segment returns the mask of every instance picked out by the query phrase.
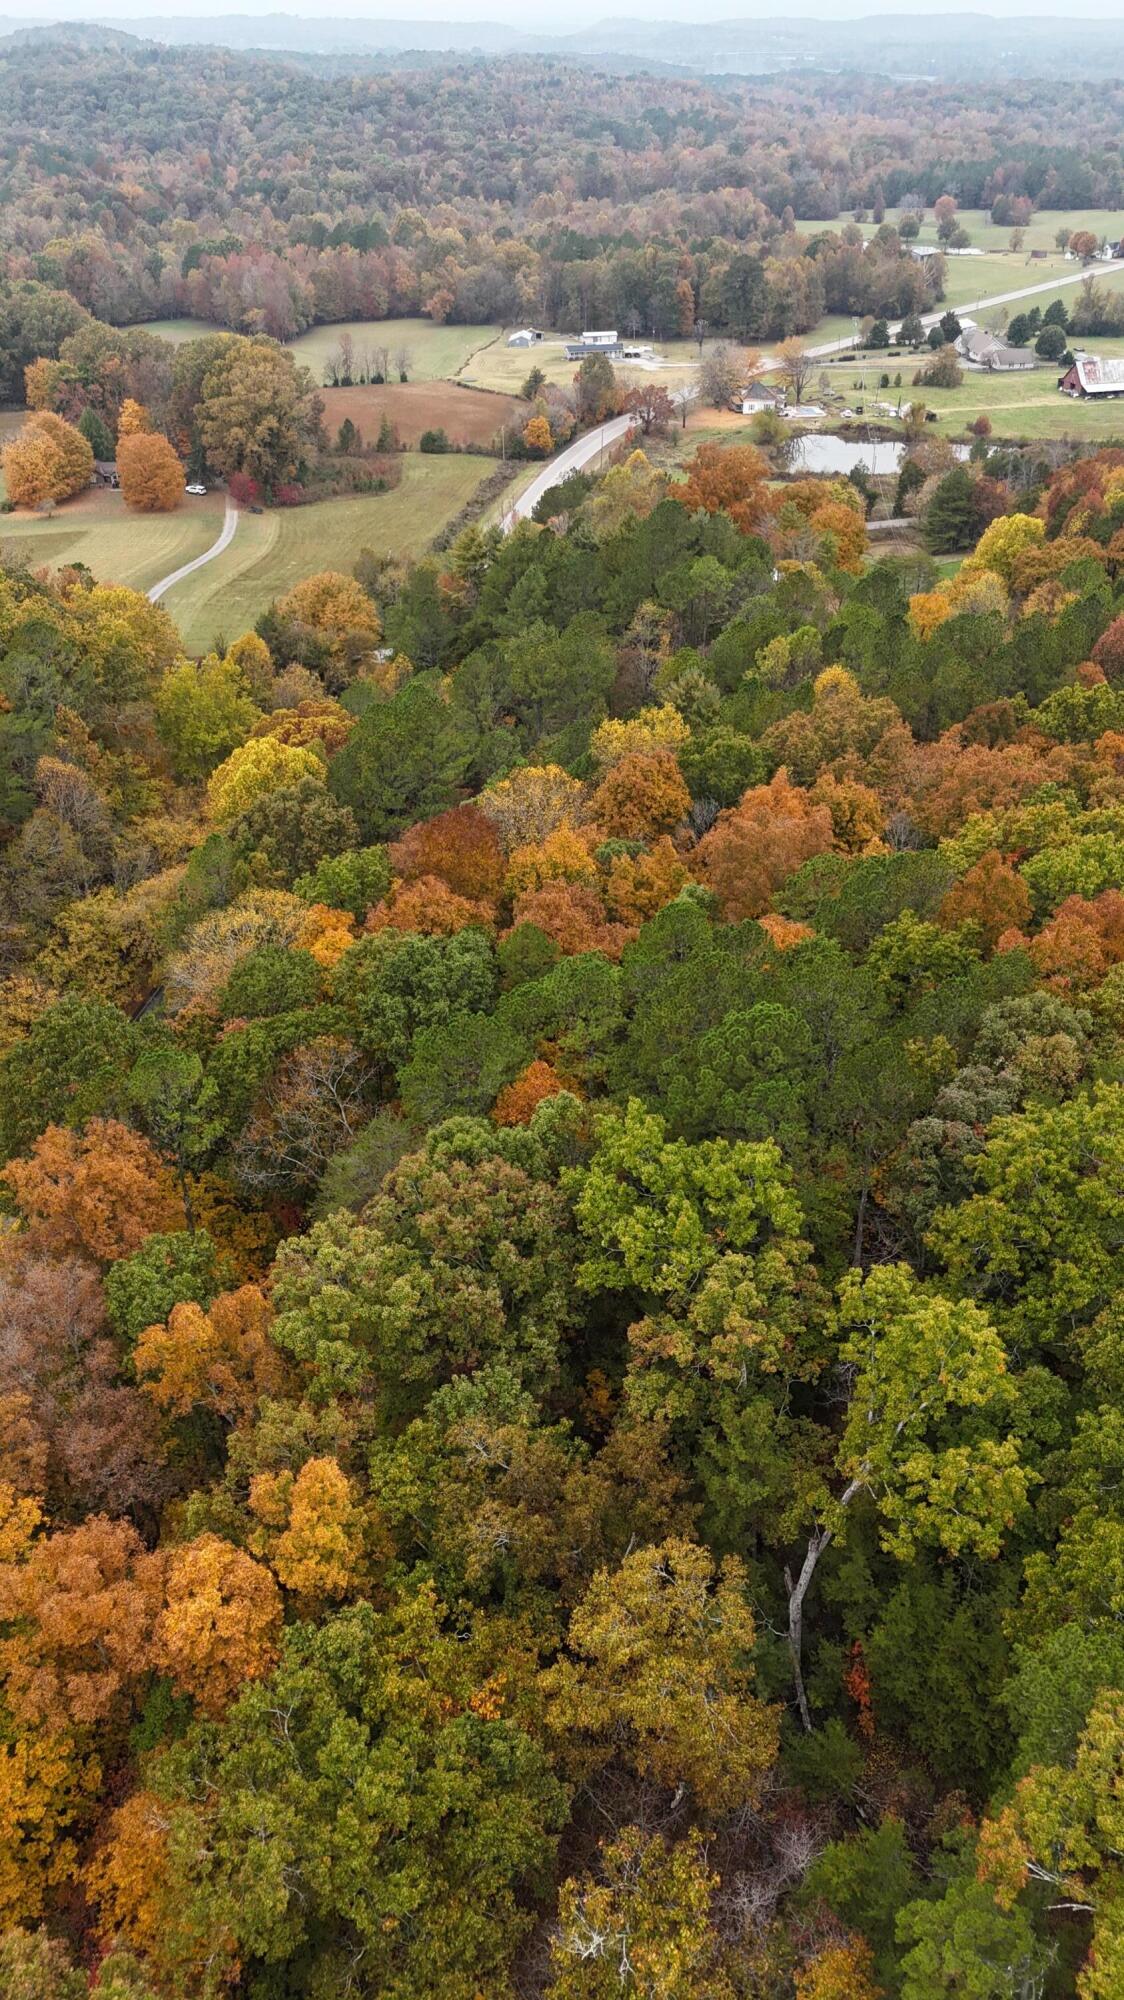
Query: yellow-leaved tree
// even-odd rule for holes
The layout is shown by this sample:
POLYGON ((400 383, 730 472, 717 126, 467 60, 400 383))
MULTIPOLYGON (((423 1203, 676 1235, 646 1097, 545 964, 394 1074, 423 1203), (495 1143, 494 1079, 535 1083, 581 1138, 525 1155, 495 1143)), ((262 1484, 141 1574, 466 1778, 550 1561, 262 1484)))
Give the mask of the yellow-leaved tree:
POLYGON ((18 504, 33 507, 47 500, 64 501, 89 485, 94 469, 94 454, 87 440, 77 428, 49 410, 34 411, 22 431, 4 450, 1 461, 10 498, 18 504))

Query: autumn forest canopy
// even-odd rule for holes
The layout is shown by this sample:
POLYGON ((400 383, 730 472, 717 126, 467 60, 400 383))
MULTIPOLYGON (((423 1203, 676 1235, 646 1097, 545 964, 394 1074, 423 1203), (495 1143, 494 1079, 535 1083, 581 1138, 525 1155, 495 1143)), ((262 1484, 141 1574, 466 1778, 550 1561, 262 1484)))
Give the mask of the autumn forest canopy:
POLYGON ((0 43, 0 391, 18 387, 23 363, 57 353, 64 297, 115 326, 176 313, 284 339, 315 323, 426 313, 453 321, 630 326, 664 337, 690 329, 696 315, 744 339, 805 332, 826 312, 903 314, 930 305, 940 271, 922 272, 891 229, 868 256, 846 224, 853 211, 931 205, 946 192, 1005 221, 1032 210, 1114 209, 1124 196, 1119 82, 938 85, 852 74, 754 80, 602 73, 561 58, 347 64, 156 46, 104 31, 75 29, 0 43))
MULTIPOLYGON (((909 542, 879 537, 866 480, 785 476, 751 444, 684 432, 676 461, 635 435, 605 469, 570 474, 506 535, 482 514, 429 554, 317 567, 195 659, 166 609, 83 564, 26 564, 0 531, 0 2000, 1122 2000, 1124 1929, 1124 450, 975 442, 963 460, 919 420, 888 503, 921 499, 909 542)), ((32 415, 3 462, 31 507, 79 497, 111 447, 133 508, 174 507, 191 464, 271 500, 317 469, 320 399, 277 335, 348 314, 486 318, 619 305, 772 338, 839 288, 934 284, 891 231, 867 249, 835 228, 840 208, 963 187, 964 200, 1119 201, 1118 87, 963 94, 839 78, 804 87, 613 76, 526 60, 366 72, 69 36, 0 46, 0 364, 32 415), (161 311, 216 320, 177 350, 125 323, 161 311)))

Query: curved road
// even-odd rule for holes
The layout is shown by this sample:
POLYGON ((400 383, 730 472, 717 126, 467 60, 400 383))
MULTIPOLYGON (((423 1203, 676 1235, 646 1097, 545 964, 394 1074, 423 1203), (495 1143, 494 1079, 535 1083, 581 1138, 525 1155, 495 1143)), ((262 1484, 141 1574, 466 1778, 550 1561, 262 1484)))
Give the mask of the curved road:
POLYGON ((228 495, 226 502, 222 529, 216 541, 198 557, 180 567, 161 580, 147 592, 149 602, 156 603, 174 586, 223 553, 233 539, 238 523, 238 510, 228 495))
POLYGON ((630 414, 608 420, 593 430, 584 434, 547 462, 506 510, 503 517, 504 532, 508 532, 520 520, 529 520, 535 506, 549 488, 559 483, 572 473, 583 469, 633 427, 635 420, 630 414))

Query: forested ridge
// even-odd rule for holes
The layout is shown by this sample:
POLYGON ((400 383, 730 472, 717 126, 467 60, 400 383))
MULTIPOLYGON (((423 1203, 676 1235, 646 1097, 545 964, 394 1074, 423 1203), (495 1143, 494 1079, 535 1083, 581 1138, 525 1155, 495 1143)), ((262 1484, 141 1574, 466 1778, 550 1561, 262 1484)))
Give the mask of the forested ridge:
POLYGON ((426 62, 419 68, 354 64, 348 74, 274 57, 163 47, 98 30, 63 30, 0 42, 0 243, 6 280, 62 288, 96 316, 118 325, 177 312, 284 339, 315 322, 426 313, 467 323, 534 318, 550 326, 630 322, 662 337, 690 330, 696 316, 753 340, 806 331, 825 312, 902 313, 931 304, 940 269, 924 274, 892 233, 864 259, 859 238, 841 241, 841 216, 955 195, 964 207, 1113 208, 1121 202, 1120 85, 1056 82, 955 87, 849 75, 755 80, 609 74, 559 58, 426 62), (794 234, 795 221, 825 224, 819 244, 794 234))
POLYGON ((871 559, 856 489, 815 479, 770 485, 754 451, 703 444, 675 484, 636 453, 598 482, 574 479, 510 537, 470 527, 444 556, 314 576, 195 663, 163 610, 82 570, 0 573, 0 936, 0 1990, 15 2000, 533 2000, 748 2000, 1117 1999, 1122 1971, 1121 1192, 1124 1092, 1124 452, 1048 464, 1001 453, 940 473, 940 514, 976 523, 955 577, 919 553, 871 559))

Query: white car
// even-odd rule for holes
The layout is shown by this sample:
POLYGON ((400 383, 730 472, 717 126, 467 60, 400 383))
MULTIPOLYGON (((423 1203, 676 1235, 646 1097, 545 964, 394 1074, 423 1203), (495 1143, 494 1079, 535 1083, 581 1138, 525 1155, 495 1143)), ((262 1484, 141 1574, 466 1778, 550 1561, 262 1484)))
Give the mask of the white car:
POLYGON ((201 483, 193 483, 187 485, 185 491, 190 495, 200 497, 206 495, 207 489, 205 485, 201 483))

